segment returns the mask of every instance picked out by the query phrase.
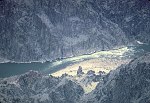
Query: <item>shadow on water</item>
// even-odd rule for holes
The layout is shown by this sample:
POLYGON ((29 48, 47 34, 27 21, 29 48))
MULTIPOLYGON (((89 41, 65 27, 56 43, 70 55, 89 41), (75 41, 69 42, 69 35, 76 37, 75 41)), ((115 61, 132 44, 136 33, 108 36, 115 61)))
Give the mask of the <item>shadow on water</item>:
POLYGON ((135 50, 134 56, 135 55, 137 57, 141 56, 146 53, 150 52, 150 44, 141 44, 137 46, 136 46, 134 50, 135 50))

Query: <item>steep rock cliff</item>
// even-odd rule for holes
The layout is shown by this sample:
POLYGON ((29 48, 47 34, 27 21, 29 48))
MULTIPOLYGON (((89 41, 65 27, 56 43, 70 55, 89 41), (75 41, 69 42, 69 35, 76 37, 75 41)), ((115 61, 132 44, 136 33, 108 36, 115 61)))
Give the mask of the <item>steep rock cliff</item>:
POLYGON ((51 0, 53 1, 45 0, 3 0, 0 3, 0 33, 1 37, 0 40, 0 57, 7 60, 19 62, 24 62, 46 60, 54 60, 58 58, 62 58, 66 57, 79 55, 83 54, 90 53, 101 50, 105 50, 119 46, 128 45, 128 40, 125 35, 124 31, 121 30, 118 25, 112 22, 100 13, 94 10, 90 3, 84 1, 70 0, 51 0))
POLYGON ((19 62, 54 60, 58 58, 62 58, 67 57, 90 53, 97 51, 111 49, 115 47, 119 47, 134 42, 134 40, 139 40, 143 42, 149 42, 150 30, 150 9, 150 4, 148 0, 111 0, 50 0, 52 1, 46 0, 1 0, 0 3, 0 59, 2 62, 7 60, 19 62))

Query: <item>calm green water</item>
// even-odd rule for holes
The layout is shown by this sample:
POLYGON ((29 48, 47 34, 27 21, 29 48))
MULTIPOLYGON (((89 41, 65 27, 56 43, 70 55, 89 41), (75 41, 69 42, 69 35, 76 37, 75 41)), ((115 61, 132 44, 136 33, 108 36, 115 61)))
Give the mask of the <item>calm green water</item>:
POLYGON ((36 70, 40 71, 40 69, 45 68, 47 68, 49 65, 49 63, 42 63, 44 64, 40 63, 3 63, 1 64, 0 65, 0 77, 6 77, 20 74, 24 73, 30 70, 36 70))
MULTIPOLYGON (((0 66, 0 78, 1 78, 17 75, 27 72, 30 70, 34 70, 42 72, 46 74, 54 73, 55 72, 62 69, 62 68, 66 68, 65 67, 70 65, 74 63, 80 62, 88 59, 97 58, 100 56, 100 53, 94 53, 96 54, 86 55, 81 56, 65 59, 59 61, 51 62, 39 63, 41 62, 25 63, 1 63, 0 66)), ((130 48, 134 48, 135 54, 134 52, 135 57, 141 56, 142 55, 147 52, 150 52, 150 44, 144 44, 134 47, 128 47, 130 48)))
POLYGON ((62 69, 65 68, 65 67, 75 63, 90 59, 95 58, 97 58, 92 56, 93 55, 84 55, 82 56, 75 57, 59 60, 60 61, 48 62, 43 63, 39 62, 25 63, 0 63, 0 78, 8 77, 16 75, 22 74, 29 71, 30 70, 34 70, 39 71, 45 74, 50 74, 62 69))
POLYGON ((0 64, 0 78, 2 78, 12 76, 21 74, 29 71, 30 70, 34 70, 39 71, 45 74, 49 74, 57 71, 63 68, 64 68, 69 65, 74 63, 76 62, 71 61, 67 61, 65 62, 60 64, 56 64, 59 62, 53 62, 55 63, 51 62, 47 62, 43 63, 38 62, 28 63, 4 63, 0 64))

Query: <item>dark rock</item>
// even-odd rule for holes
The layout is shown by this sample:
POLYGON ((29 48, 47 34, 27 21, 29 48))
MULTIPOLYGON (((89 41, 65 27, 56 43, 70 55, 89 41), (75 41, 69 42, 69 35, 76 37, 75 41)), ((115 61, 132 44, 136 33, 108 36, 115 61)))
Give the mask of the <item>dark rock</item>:
POLYGON ((87 73, 88 76, 94 76, 95 75, 95 71, 91 70, 90 69, 87 73))
POLYGON ((83 75, 85 73, 82 71, 82 67, 80 65, 77 71, 77 76, 79 76, 79 77, 83 75))

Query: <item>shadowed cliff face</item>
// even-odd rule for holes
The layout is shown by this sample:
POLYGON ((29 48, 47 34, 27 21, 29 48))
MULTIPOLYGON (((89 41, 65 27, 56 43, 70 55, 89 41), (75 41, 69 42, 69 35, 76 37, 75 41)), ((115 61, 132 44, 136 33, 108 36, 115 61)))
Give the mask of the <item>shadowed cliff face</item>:
POLYGON ((1 34, 0 43, 0 57, 3 62, 3 59, 8 60, 19 62, 40 61, 47 60, 54 60, 60 58, 79 55, 93 52, 97 51, 110 49, 116 47, 129 44, 130 40, 127 40, 131 37, 137 38, 140 37, 143 41, 147 41, 149 30, 150 25, 148 15, 149 17, 149 2, 145 1, 146 3, 141 4, 138 0, 134 0, 133 2, 125 1, 105 0, 106 1, 98 0, 50 0, 52 1, 46 0, 3 0, 0 3, 0 36, 1 34))
POLYGON ((119 25, 120 28, 125 32, 128 37, 129 38, 133 38, 137 40, 139 40, 145 42, 149 42, 149 41, 150 33, 149 35, 150 29, 149 30, 150 24, 150 17, 149 19, 150 13, 150 1, 148 0, 123 0, 125 1, 119 0, 96 0, 97 2, 98 9, 106 18, 119 25))

